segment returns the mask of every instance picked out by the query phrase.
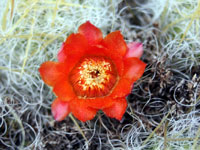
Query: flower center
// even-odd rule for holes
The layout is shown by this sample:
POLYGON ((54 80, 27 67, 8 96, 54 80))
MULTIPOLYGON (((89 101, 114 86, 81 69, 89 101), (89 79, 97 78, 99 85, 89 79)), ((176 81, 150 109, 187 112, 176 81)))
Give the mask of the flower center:
POLYGON ((109 95, 109 94, 112 90, 117 80, 117 73, 115 65, 114 65, 110 59, 103 57, 86 57, 82 59, 81 59, 79 63, 73 68, 70 74, 70 81, 76 94, 80 97, 83 98, 88 98, 103 97, 109 95))

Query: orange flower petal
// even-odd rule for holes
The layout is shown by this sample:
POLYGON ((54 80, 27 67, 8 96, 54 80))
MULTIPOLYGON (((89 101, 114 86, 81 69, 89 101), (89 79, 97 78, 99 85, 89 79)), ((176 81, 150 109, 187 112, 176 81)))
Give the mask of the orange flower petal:
POLYGON ((87 22, 83 24, 79 27, 78 32, 84 36, 85 36, 85 38, 89 41, 87 42, 91 45, 99 44, 97 43, 101 42, 102 38, 103 38, 101 30, 92 24, 88 21, 87 22))
POLYGON ((45 83, 51 86, 53 86, 59 81, 65 78, 66 78, 66 74, 63 73, 61 68, 64 66, 60 66, 62 65, 56 62, 46 61, 48 62, 44 62, 40 67, 39 70, 41 77, 45 83))
POLYGON ((79 34, 72 34, 67 38, 66 42, 64 42, 61 48, 61 49, 58 54, 58 58, 59 62, 67 62, 72 65, 72 66, 78 62, 81 57, 85 54, 85 50, 87 50, 88 46, 88 44, 86 38, 82 35, 78 33, 79 34))
POLYGON ((70 109, 73 115, 78 119, 84 122, 92 119, 95 117, 97 110, 89 107, 87 105, 85 102, 79 99, 75 99, 71 101, 70 104, 70 109))
POLYGON ((116 31, 114 32, 113 32, 109 34, 105 37, 103 41, 103 45, 109 49, 110 50, 112 51, 110 52, 114 54, 115 53, 120 56, 124 56, 127 50, 127 46, 124 40, 122 35, 121 35, 120 31, 116 31))
POLYGON ((97 46, 92 46, 88 47, 88 48, 83 55, 87 57, 93 56, 102 57, 100 56, 104 57, 109 58, 115 65, 119 76, 121 76, 123 72, 123 68, 124 66, 123 61, 123 57, 116 53, 112 53, 112 51, 109 51, 111 50, 104 47, 101 45, 95 45, 97 46))
POLYGON ((56 98, 53 102, 51 106, 53 116, 56 121, 60 121, 64 120, 64 119, 69 113, 70 112, 69 107, 69 103, 61 101, 59 98, 56 98))
POLYGON ((69 82, 67 81, 69 80, 65 80, 63 81, 63 80, 61 81, 56 84, 55 85, 53 89, 53 92, 63 101, 69 101, 75 98, 76 96, 74 92, 73 88, 69 82))
POLYGON ((102 98, 88 99, 83 100, 85 99, 82 100, 86 102, 84 103, 87 103, 87 107, 88 106, 95 109, 103 109, 109 107, 113 104, 113 101, 111 97, 107 96, 102 98))
POLYGON ((115 99, 116 98, 120 98, 125 97, 130 93, 132 88, 133 88, 133 82, 130 81, 130 80, 123 78, 121 78, 118 82, 115 88, 112 92, 110 96, 111 97, 115 99))
POLYGON ((127 58, 131 57, 135 57, 140 58, 142 56, 143 52, 143 48, 142 43, 136 42, 130 42, 132 43, 128 43, 127 47, 128 45, 128 49, 125 57, 127 58))
POLYGON ((123 72, 124 68, 123 59, 123 57, 116 53, 114 53, 108 49, 100 45, 96 46, 93 46, 91 47, 87 50, 85 55, 95 56, 99 56, 97 57, 101 56, 109 58, 115 65, 119 76, 121 76, 123 72))
POLYGON ((115 88, 112 92, 110 96, 110 97, 115 98, 124 97, 128 95, 133 87, 133 82, 137 80, 141 77, 144 72, 146 65, 146 64, 139 59, 135 57, 133 58, 128 58, 124 60, 124 73, 122 77, 119 80, 115 88))
POLYGON ((122 76, 124 71, 124 67, 123 58, 120 56, 118 56, 114 54, 109 55, 108 53, 108 55, 114 63, 116 66, 117 71, 119 76, 122 76))
POLYGON ((123 115, 124 115, 125 112, 127 107, 127 103, 125 98, 120 98, 122 99, 117 99, 113 100, 114 102, 112 106, 107 108, 103 109, 103 112, 109 117, 114 118, 118 120, 121 120, 123 115))
POLYGON ((133 82, 139 79, 143 74, 145 70, 146 64, 139 59, 135 57, 131 58, 128 58, 124 60, 124 73, 123 78, 129 79, 129 80, 133 82))
POLYGON ((64 49, 65 43, 63 43, 58 53, 57 58, 58 56, 58 61, 61 62, 65 62, 67 59, 66 51, 64 49))
POLYGON ((103 39, 102 32, 88 21, 80 26, 77 34, 71 34, 63 44, 58 54, 58 63, 54 62, 44 62, 39 69, 42 79, 49 85, 53 86, 53 92, 59 97, 52 103, 52 113, 57 122, 62 120, 69 114, 70 110, 76 118, 84 122, 93 119, 99 109, 103 110, 107 116, 121 120, 122 117, 126 110, 127 103, 124 97, 130 93, 134 82, 140 78, 144 72, 146 64, 139 60, 143 52, 142 44, 134 42, 128 44, 127 46, 120 31, 116 31, 109 34, 103 39), (100 63, 104 63, 102 66, 99 66, 100 63), (79 93, 81 89, 83 93, 79 93), (83 63, 82 61, 88 61, 83 63))
POLYGON ((106 48, 105 48, 100 45, 94 45, 96 46, 91 46, 86 50, 85 55, 86 56, 99 56, 97 57, 102 56, 104 56, 102 57, 107 56, 106 53, 107 49, 106 51, 106 48))

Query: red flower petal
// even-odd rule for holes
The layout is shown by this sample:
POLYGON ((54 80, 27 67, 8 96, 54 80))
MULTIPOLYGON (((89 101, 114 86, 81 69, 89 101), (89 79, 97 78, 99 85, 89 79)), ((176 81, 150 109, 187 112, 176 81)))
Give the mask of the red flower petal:
POLYGON ((76 96, 74 92, 73 88, 69 82, 67 81, 69 80, 63 80, 65 81, 61 81, 56 84, 53 89, 53 92, 60 98, 61 98, 62 101, 69 101, 75 98, 76 96))
POLYGON ((139 43, 133 42, 128 44, 128 48, 120 32, 120 31, 113 32, 109 34, 102 40, 102 32, 88 21, 80 26, 77 34, 71 34, 63 44, 61 49, 58 54, 59 63, 53 62, 47 62, 41 65, 39 71, 43 80, 49 85, 53 86, 53 92, 59 97, 52 103, 52 111, 54 118, 58 121, 62 120, 69 114, 70 110, 76 118, 84 122, 93 119, 99 109, 101 109, 110 117, 120 120, 125 112, 127 104, 125 97, 130 92, 134 82, 140 78, 144 72, 146 64, 139 60, 143 52, 142 45, 139 43))
POLYGON ((53 116, 56 121, 60 121, 64 120, 64 119, 69 113, 70 112, 69 107, 69 103, 61 101, 60 99, 56 98, 53 102, 51 106, 53 116))
POLYGON ((130 42, 132 43, 128 43, 127 47, 128 45, 128 49, 125 57, 127 58, 131 57, 135 57, 140 58, 142 56, 143 52, 143 48, 142 43, 136 42, 130 42))
POLYGON ((121 98, 126 96, 130 93, 132 88, 133 88, 133 82, 130 81, 130 80, 123 78, 121 78, 118 82, 114 90, 113 90, 111 95, 109 96, 115 99, 116 98, 121 98))
POLYGON ((63 73, 61 68, 64 67, 66 67, 56 62, 46 61, 48 62, 45 62, 40 66, 39 71, 42 78, 45 83, 51 86, 54 86, 56 83, 57 82, 65 78, 66 78, 66 74, 63 73))
POLYGON ((65 62, 67 60, 67 56, 65 51, 64 48, 65 43, 63 43, 58 53, 57 58, 58 56, 58 61, 61 62, 65 62))
POLYGON ((108 55, 114 63, 116 66, 117 71, 119 76, 122 76, 124 71, 124 67, 123 58, 120 56, 114 55, 116 54, 112 54, 110 55, 109 53, 108 55))
POLYGON ((96 46, 93 46, 88 48, 88 49, 85 53, 86 56, 99 56, 97 57, 101 56, 105 57, 110 58, 110 59, 115 65, 119 76, 121 76, 123 72, 124 66, 123 61, 123 57, 120 55, 114 52, 114 53, 108 49, 100 45, 96 46))
POLYGON ((87 22, 83 24, 79 27, 78 32, 84 36, 85 36, 85 38, 89 41, 87 42, 91 45, 99 44, 97 43, 101 42, 102 38, 103 38, 101 30, 92 24, 88 21, 87 22))
POLYGON ((132 83, 133 82, 137 80, 143 75, 146 65, 146 64, 139 59, 135 57, 131 58, 128 58, 124 60, 124 73, 123 78, 129 79, 132 83))
POLYGON ((111 97, 107 96, 102 98, 88 99, 80 99, 85 102, 87 106, 95 109, 103 109, 109 107, 113 104, 113 101, 111 97))
POLYGON ((100 45, 94 45, 96 46, 91 46, 85 51, 85 55, 88 56, 99 56, 97 57, 102 56, 107 56, 106 52, 108 51, 103 47, 100 45))
POLYGON ((127 107, 127 103, 125 98, 123 98, 119 99, 113 100, 114 102, 112 106, 108 108, 104 109, 103 110, 104 113, 109 117, 114 118, 118 120, 121 120, 123 115, 124 115, 125 112, 127 107))
POLYGON ((84 52, 86 53, 81 55, 83 56, 87 56, 85 57, 93 56, 102 57, 100 56, 105 57, 110 58, 110 59, 116 66, 117 71, 119 76, 121 76, 123 72, 124 66, 123 62, 122 64, 123 60, 123 57, 116 53, 112 53, 112 51, 109 51, 111 50, 104 47, 101 45, 95 45, 97 46, 92 46, 88 47, 88 49, 84 52))
POLYGON ((73 68, 73 65, 77 63, 81 57, 85 54, 85 52, 88 48, 87 40, 86 40, 84 36, 80 34, 71 34, 67 39, 65 43, 63 43, 62 47, 58 54, 58 58, 59 62, 66 62, 72 65, 73 68))
POLYGON ((144 72, 146 65, 146 64, 139 59, 135 57, 131 58, 128 58, 124 60, 124 73, 122 77, 119 80, 115 88, 110 96, 114 98, 124 97, 128 95, 133 87, 133 82, 137 80, 141 77, 144 72))
POLYGON ((72 112, 73 115, 78 119, 84 122, 92 119, 95 117, 97 110, 95 109, 89 108, 83 100, 77 99, 75 99, 71 101, 70 104, 70 108, 72 112))
POLYGON ((114 54, 115 53, 119 56, 124 56, 127 50, 127 46, 124 40, 122 35, 121 35, 120 31, 116 31, 114 32, 113 32, 109 34, 105 37, 103 41, 103 45, 108 48, 111 52, 112 53, 114 54))

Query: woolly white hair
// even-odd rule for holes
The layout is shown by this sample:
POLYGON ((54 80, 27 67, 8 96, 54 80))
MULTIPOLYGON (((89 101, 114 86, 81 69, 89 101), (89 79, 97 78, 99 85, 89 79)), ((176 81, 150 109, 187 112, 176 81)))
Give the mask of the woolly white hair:
MULTIPOLYGON (((200 7, 200 1, 194 0, 186 0, 182 1, 176 0, 150 0, 144 4, 140 4, 138 0, 139 7, 137 7, 137 10, 147 16, 152 15, 150 23, 147 26, 154 23, 158 23, 161 29, 161 35, 159 40, 162 50, 161 54, 165 56, 167 55, 169 59, 167 60, 170 65, 175 67, 176 69, 181 70, 187 69, 191 70, 192 67, 199 65, 200 57, 199 58, 200 50, 200 44, 199 39, 200 35, 199 28, 199 19, 198 19, 200 7)), ((141 20, 145 17, 141 17, 140 16, 141 20)))
MULTIPOLYGON (((164 61, 166 66, 170 66, 175 73, 180 74, 186 79, 188 83, 194 83, 192 79, 191 72, 193 67, 198 67, 200 60, 200 44, 199 40, 200 36, 199 27, 199 19, 200 1, 192 0, 186 0, 182 1, 178 0, 154 0, 142 1, 136 0, 138 7, 134 8, 138 13, 138 17, 141 23, 140 27, 136 25, 131 25, 131 28, 136 29, 142 30, 142 32, 149 31, 152 25, 156 24, 161 28, 157 32, 157 36, 152 35, 159 44, 155 44, 158 51, 157 55, 155 55, 156 60, 164 61), (146 20, 149 18, 148 23, 146 20)), ((193 91, 194 96, 192 99, 192 104, 188 105, 184 105, 181 99, 176 99, 176 90, 175 91, 174 95, 174 99, 179 106, 192 107, 191 111, 186 114, 179 115, 178 119, 171 114, 171 119, 167 119, 167 124, 163 124, 171 128, 166 128, 164 135, 160 136, 158 134, 152 133, 162 126, 160 126, 160 122, 155 130, 148 134, 146 141, 143 142, 154 149, 199 149, 199 141, 200 131, 199 124, 200 126, 199 118, 196 114, 200 112, 194 108, 199 104, 199 82, 195 82, 196 90, 193 91)), ((137 134, 142 134, 139 128, 137 128, 133 125, 127 125, 132 127, 130 131, 126 136, 127 144, 128 144, 127 149, 143 149, 144 143, 141 147, 137 134)), ((174 85, 177 86, 175 89, 179 88, 179 85, 174 85)), ((141 130, 143 127, 141 121, 141 130)))
POLYGON ((51 90, 45 86, 38 73, 38 68, 42 62, 49 60, 56 60, 56 56, 63 42, 70 33, 77 31, 78 26, 88 20, 95 25, 103 30, 104 34, 106 34, 107 30, 112 30, 114 24, 118 18, 116 14, 118 5, 121 0, 118 0, 114 2, 107 0, 103 1, 93 0, 82 1, 76 0, 23 0, 2 0, 0 4, 0 56, 0 102, 1 106, 0 111, 0 129, 1 127, 0 143, 8 148, 13 149, 19 148, 24 149, 42 149, 42 141, 41 133, 45 124, 52 121, 48 114, 53 99, 55 98, 51 90), (13 137, 5 138, 5 134, 16 135, 13 137), (27 123, 29 120, 33 120, 34 126, 27 123), (16 144, 17 139, 21 139, 21 143, 16 144), (26 139, 30 139, 29 143, 25 143, 26 139), (27 122, 22 122, 22 118, 27 121, 27 122), (11 129, 15 125, 15 129, 11 129))
MULTIPOLYGON (((179 67, 175 68, 179 71, 186 68, 191 68, 199 62, 200 51, 199 48, 199 32, 197 32, 199 26, 199 22, 192 23, 189 29, 184 24, 188 24, 188 20, 184 18, 191 14, 197 14, 195 10, 200 9, 196 1, 187 0, 183 1, 175 0, 150 0, 146 3, 140 4, 140 0, 134 2, 139 6, 133 9, 141 12, 151 21, 148 25, 142 16, 138 15, 139 20, 143 26, 131 25, 122 18, 127 17, 123 13, 128 7, 122 8, 118 13, 118 7, 121 0, 106 0, 102 1, 96 0, 85 0, 87 1, 76 0, 1 0, 0 9, 0 70, 0 144, 9 149, 43 149, 43 138, 46 138, 40 133, 44 130, 43 128, 47 123, 52 122, 53 118, 49 115, 50 105, 55 97, 49 87, 45 86, 38 73, 38 68, 42 62, 49 60, 55 61, 57 53, 66 37, 72 32, 76 32, 79 25, 88 20, 102 30, 105 36, 108 31, 120 29, 129 42, 137 37, 135 31, 129 32, 134 29, 140 30, 141 35, 144 40, 144 45, 148 45, 146 35, 151 36, 154 40, 156 46, 157 54, 156 59, 161 59, 161 56, 168 54, 169 59, 168 63, 179 67), (152 23, 159 22, 162 29, 160 39, 151 31, 153 30, 152 23), (164 52, 159 50, 158 40, 160 42, 161 48, 164 52), (28 124, 31 119, 33 124, 28 124), (21 142, 16 144, 19 138, 21 142), (6 134, 10 134, 8 139, 6 134)), ((135 115, 130 115, 141 123, 140 129, 134 124, 126 124, 121 131, 121 138, 110 138, 111 134, 107 134, 108 143, 103 143, 104 139, 99 136, 99 141, 100 147, 108 144, 108 147, 114 149, 141 149, 149 145, 156 149, 164 148, 166 139, 156 134, 150 135, 155 132, 146 131, 142 121, 135 115), (146 136, 151 135, 144 145, 140 137, 141 133, 146 136), (128 131, 124 132, 127 127, 128 131)), ((181 116, 178 121, 173 118, 167 121, 171 128, 166 132, 168 137, 183 139, 179 141, 167 141, 168 148, 181 149, 192 147, 195 148, 200 134, 199 128, 199 119, 192 110, 191 113, 181 116), (192 138, 187 140, 187 137, 192 138)), ((73 134, 73 133, 60 130, 51 134, 73 134)), ((93 129, 83 129, 96 132, 96 125, 93 129)), ((84 148, 88 148, 87 141, 84 148)))

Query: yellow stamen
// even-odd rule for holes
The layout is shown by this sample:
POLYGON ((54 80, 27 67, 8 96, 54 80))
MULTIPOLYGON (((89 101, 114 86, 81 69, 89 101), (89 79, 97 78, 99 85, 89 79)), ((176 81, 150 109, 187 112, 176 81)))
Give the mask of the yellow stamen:
POLYGON ((116 81, 116 77, 117 75, 115 67, 112 62, 108 59, 103 57, 88 57, 90 58, 85 58, 79 62, 79 63, 72 72, 71 79, 75 91, 79 96, 88 98, 104 96, 108 94, 109 92, 113 87, 116 81))

